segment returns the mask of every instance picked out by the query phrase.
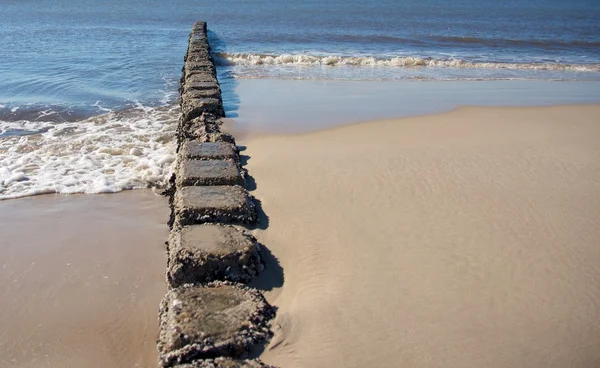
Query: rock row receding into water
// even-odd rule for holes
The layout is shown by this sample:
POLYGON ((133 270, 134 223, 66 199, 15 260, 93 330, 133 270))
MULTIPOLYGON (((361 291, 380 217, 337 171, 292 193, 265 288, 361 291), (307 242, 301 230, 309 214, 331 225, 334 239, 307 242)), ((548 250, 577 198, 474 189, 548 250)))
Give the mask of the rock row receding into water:
POLYGON ((208 42, 206 24, 198 21, 192 29, 184 64, 180 88, 181 98, 181 114, 177 131, 177 162, 170 188, 165 192, 170 195, 171 215, 171 232, 167 246, 167 265, 166 278, 169 289, 160 306, 159 319, 160 330, 158 344, 160 367, 200 368, 217 367, 269 367, 258 360, 245 360, 248 352, 254 344, 264 340, 271 335, 267 324, 274 314, 274 310, 266 301, 260 292, 241 284, 249 281, 264 269, 260 247, 255 238, 246 231, 231 224, 254 224, 257 220, 256 207, 246 188, 245 171, 240 165, 239 151, 232 136, 220 131, 224 114, 221 92, 208 42))

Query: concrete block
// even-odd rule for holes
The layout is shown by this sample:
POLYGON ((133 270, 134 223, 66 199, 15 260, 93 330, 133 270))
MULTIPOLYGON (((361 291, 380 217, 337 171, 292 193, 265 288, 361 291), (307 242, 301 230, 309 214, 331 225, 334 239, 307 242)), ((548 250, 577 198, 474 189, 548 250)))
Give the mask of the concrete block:
POLYGON ((210 47, 205 47, 198 45, 190 45, 184 59, 185 62, 202 62, 206 60, 211 60, 212 62, 212 57, 210 53, 210 47))
POLYGON ((207 142, 223 142, 230 143, 234 145, 236 144, 234 137, 232 135, 225 133, 206 133, 202 138, 207 142))
POLYGON ((203 160, 232 160, 237 161, 238 157, 237 148, 233 144, 225 142, 202 142, 195 140, 184 143, 182 150, 181 156, 188 159, 203 160))
POLYGON ((257 359, 251 360, 234 360, 230 358, 225 358, 221 357, 219 358, 203 360, 198 360, 188 364, 180 365, 175 366, 174 368, 274 368, 273 366, 267 365, 261 361, 257 359))
POLYGON ((160 329, 158 345, 159 361, 162 367, 171 367, 192 362, 199 359, 209 359, 221 356, 239 358, 244 355, 256 343, 266 339, 271 335, 266 323, 274 316, 274 310, 259 292, 241 285, 227 282, 216 282, 201 286, 185 285, 169 291, 162 300, 159 311, 159 323, 160 329))
POLYGON ((211 73, 208 73, 202 70, 193 70, 186 74, 183 85, 187 84, 205 82, 219 83, 218 82, 215 74, 211 73))
POLYGON ((188 186, 233 185, 237 185, 244 186, 245 182, 236 163, 231 160, 181 160, 176 176, 176 183, 178 187, 188 186))
POLYGON ((193 24, 192 28, 191 33, 192 36, 196 34, 207 34, 207 23, 203 21, 197 21, 193 24))
POLYGON ((223 117, 225 115, 221 99, 215 98, 186 98, 183 96, 181 104, 181 112, 183 121, 188 121, 197 117, 201 116, 203 112, 211 113, 217 116, 223 117))
POLYGON ((184 83, 183 88, 184 92, 198 90, 218 90, 220 93, 220 87, 218 83, 214 82, 207 82, 189 81, 191 82, 184 83))
POLYGON ((184 101, 188 101, 200 99, 205 99, 209 98, 216 99, 221 99, 221 93, 220 88, 206 89, 200 89, 196 90, 188 88, 189 84, 184 84, 183 89, 184 87, 182 98, 184 101))
POLYGON ((211 72, 211 73, 215 71, 215 67, 211 59, 206 59, 202 61, 189 61, 184 64, 183 71, 185 75, 192 74, 190 73, 200 71, 207 72, 205 71, 211 72))
MULTIPOLYGON (((191 64, 198 65, 199 63, 197 62, 187 61, 183 69, 183 73, 186 77, 193 74, 197 74, 204 73, 214 75, 216 75, 216 69, 214 65, 210 61, 210 65, 207 65, 202 67, 198 66, 192 67, 187 67, 187 65, 191 64)), ((192 55, 198 55, 196 54, 189 54, 192 55)))
POLYGON ((263 270, 259 250, 259 246, 255 238, 241 229, 228 225, 206 224, 187 226, 172 232, 168 243, 167 278, 169 285, 173 288, 187 284, 203 283, 215 280, 224 280, 242 282, 246 282, 263 270))
POLYGON ((195 224, 214 222, 223 223, 230 223, 234 222, 243 223, 255 223, 257 219, 255 205, 245 189, 238 185, 234 186, 193 186, 181 187, 175 192, 173 204, 175 213, 175 223, 181 226, 195 224))
POLYGON ((205 41, 203 42, 199 42, 189 43, 187 51, 184 60, 186 63, 192 61, 199 62, 203 62, 208 61, 212 62, 211 50, 209 43, 205 41), (193 59, 192 56, 196 56, 193 59))
POLYGON ((187 121, 180 120, 178 128, 178 139, 180 144, 185 142, 187 140, 195 139, 201 141, 226 141, 233 142, 233 137, 224 134, 219 131, 223 121, 211 114, 203 113, 201 116, 187 121))
POLYGON ((203 43, 208 43, 207 34, 201 31, 193 31, 190 35, 189 42, 190 44, 202 42, 203 43))

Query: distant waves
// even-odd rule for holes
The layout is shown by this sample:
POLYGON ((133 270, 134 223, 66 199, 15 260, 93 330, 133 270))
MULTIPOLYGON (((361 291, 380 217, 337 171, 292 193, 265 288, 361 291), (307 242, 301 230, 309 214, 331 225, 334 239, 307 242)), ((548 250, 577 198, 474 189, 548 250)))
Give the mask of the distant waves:
POLYGON ((216 63, 222 67, 231 67, 233 76, 240 78, 314 79, 384 80, 420 79, 443 80, 492 80, 513 79, 536 80, 600 80, 600 63, 578 64, 547 62, 508 62, 467 60, 459 58, 403 57, 347 56, 340 55, 296 54, 224 53, 215 53, 216 63))
POLYGON ((270 65, 287 64, 310 65, 323 65, 334 66, 338 65, 353 66, 394 67, 439 67, 462 68, 485 68, 531 70, 546 70, 592 72, 600 72, 600 64, 528 63, 475 62, 458 59, 439 59, 415 57, 398 57, 388 58, 339 56, 335 55, 323 56, 303 54, 281 54, 277 55, 263 54, 233 53, 216 53, 218 65, 270 65))

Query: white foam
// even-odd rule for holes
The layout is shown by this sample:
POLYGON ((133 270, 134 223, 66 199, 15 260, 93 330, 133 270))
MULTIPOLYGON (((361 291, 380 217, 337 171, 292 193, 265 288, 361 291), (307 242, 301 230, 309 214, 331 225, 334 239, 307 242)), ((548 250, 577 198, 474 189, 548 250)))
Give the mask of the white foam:
POLYGON ((104 113, 109 113, 113 111, 112 109, 106 108, 101 105, 101 101, 97 101, 91 106, 97 107, 99 111, 103 112, 104 113))
POLYGON ((46 131, 44 133, 25 136, 11 136, 0 139, 0 200, 47 193, 86 193, 90 194, 116 192, 128 189, 164 186, 172 172, 175 159, 175 135, 178 110, 176 106, 153 108, 139 105, 135 108, 121 112, 113 112, 77 122, 63 123, 21 121, 17 122, 0 122, 4 130, 46 131))
POLYGON ((562 71, 593 72, 600 72, 600 64, 572 64, 550 63, 510 63, 488 62, 474 62, 457 59, 435 59, 415 57, 396 57, 384 59, 366 56, 362 57, 353 57, 332 55, 326 56, 295 54, 266 55, 262 54, 231 53, 219 53, 216 57, 226 60, 228 64, 249 66, 256 65, 274 65, 293 64, 302 65, 351 66, 374 67, 397 67, 412 68, 427 67, 450 68, 508 69, 519 70, 539 70, 562 71))

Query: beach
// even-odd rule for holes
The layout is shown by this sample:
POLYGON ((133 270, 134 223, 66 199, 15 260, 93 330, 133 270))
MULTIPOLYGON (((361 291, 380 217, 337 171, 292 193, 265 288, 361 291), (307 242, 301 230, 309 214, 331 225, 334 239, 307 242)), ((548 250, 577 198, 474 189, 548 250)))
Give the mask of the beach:
POLYGON ((0 301, 0 367, 156 367, 157 309, 165 290, 164 271, 166 259, 164 243, 168 235, 168 206, 166 198, 157 195, 148 190, 137 190, 111 195, 46 195, 14 200, 0 201, 0 301))
MULTIPOLYGON (((333 104, 318 104, 330 93, 340 93, 347 85, 367 91, 366 102, 391 94, 398 85, 357 82, 336 87, 310 82, 285 82, 297 92, 256 119, 257 106, 247 99, 265 82, 240 81, 240 118, 229 119, 226 125, 237 137, 251 192, 260 202, 261 225, 251 231, 264 246, 267 271, 253 283, 278 310, 272 329, 275 333, 260 357, 267 363, 282 367, 355 367, 370 366, 489 367, 561 366, 590 367, 598 364, 600 335, 598 296, 600 281, 598 240, 600 236, 600 147, 598 143, 600 105, 460 107, 443 112, 410 116, 402 103, 371 111, 367 121, 345 110, 355 97, 338 95, 333 104), (295 104, 311 113, 299 116, 288 109, 295 104), (248 124, 248 117, 256 118, 255 132, 248 124)), ((108 366, 143 367, 156 365, 157 307, 166 289, 164 277, 168 200, 146 189, 107 195, 44 195, 0 202, 3 262, 0 277, 3 303, 0 334, 1 365, 19 367, 108 366)), ((435 84, 416 84, 422 95, 436 93, 435 84)), ((498 101, 515 103, 505 91, 498 101)))
MULTIPOLYGON (((187 335, 176 320, 181 309, 196 317, 199 288, 190 293, 167 289, 182 279, 164 277, 187 261, 172 260, 176 243, 214 248, 220 240, 186 242, 180 226, 202 221, 237 222, 257 238, 267 270, 251 281, 244 314, 234 313, 245 335, 238 343, 256 342, 273 331, 268 343, 252 347, 249 357, 280 367, 600 367, 600 142, 600 1, 523 0, 518 2, 417 0, 365 2, 304 0, 206 2, 145 0, 5 1, 0 18, 0 84, 0 367, 166 367, 198 348, 205 354, 245 355, 248 345, 208 352, 205 326, 192 326, 187 335), (217 194, 236 199, 242 212, 202 213, 203 203, 217 194), (233 135, 241 154, 226 144, 203 145, 206 155, 187 155, 197 143, 185 139, 231 141, 233 135), (184 340, 197 333, 202 342, 175 352, 168 341, 184 340), (186 188, 192 186, 244 184, 246 188, 186 188), (276 315, 268 329, 263 324, 272 314, 261 294, 273 305, 276 315), (200 162, 201 157, 234 162, 200 162), (166 240, 172 245, 167 266, 166 240), (168 188, 174 200, 159 194, 168 188)), ((224 266, 216 277, 243 280, 261 270, 252 236, 235 241, 248 256, 239 274, 224 266)), ((243 289, 220 285, 232 299, 243 289)), ((203 324, 194 316, 181 323, 203 324)), ((215 280, 205 275, 192 280, 215 280)))
POLYGON ((597 246, 600 235, 600 105, 506 108, 465 107, 443 114, 369 122, 304 134, 249 137, 244 142, 248 169, 257 187, 252 193, 260 200, 268 226, 253 233, 275 257, 259 285, 278 275, 278 266, 283 269, 283 287, 273 287, 265 296, 279 309, 274 324, 275 335, 262 356, 264 362, 284 367, 362 367, 366 366, 445 367, 594 367, 600 363, 600 298, 600 250, 597 246))

